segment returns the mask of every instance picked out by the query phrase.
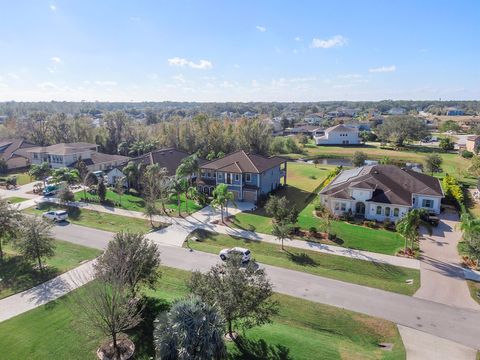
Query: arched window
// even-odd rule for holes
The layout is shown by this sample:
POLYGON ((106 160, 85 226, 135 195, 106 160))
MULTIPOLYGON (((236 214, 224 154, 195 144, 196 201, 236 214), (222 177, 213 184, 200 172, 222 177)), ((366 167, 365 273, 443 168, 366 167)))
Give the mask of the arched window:
POLYGON ((390 216, 390 207, 386 207, 385 210, 385 216, 388 216, 386 217, 390 216))
POLYGON ((394 208, 393 215, 396 217, 400 216, 399 215, 399 209, 398 208, 394 208))
POLYGON ((376 214, 379 215, 383 214, 382 213, 382 208, 381 206, 377 206, 376 210, 376 214))

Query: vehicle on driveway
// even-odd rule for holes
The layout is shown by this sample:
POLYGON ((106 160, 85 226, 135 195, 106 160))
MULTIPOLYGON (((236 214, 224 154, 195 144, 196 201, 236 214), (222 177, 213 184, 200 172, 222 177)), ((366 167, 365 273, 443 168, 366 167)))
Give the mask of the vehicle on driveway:
POLYGON ((44 189, 42 193, 43 196, 51 196, 57 194, 60 190, 60 186, 58 185, 47 185, 44 189))
POLYGON ((43 217, 49 220, 56 222, 66 221, 68 219, 68 215, 67 211, 63 210, 52 210, 54 211, 50 211, 43 213, 43 217))
POLYGON ((250 261, 251 257, 251 253, 249 249, 238 247, 233 247, 235 248, 226 249, 222 249, 219 254, 220 257, 222 261, 226 261, 228 258, 234 254, 240 254, 242 257, 242 263, 246 263, 250 261))
POLYGON ((427 213, 423 216, 423 220, 429 223, 433 226, 435 227, 439 225, 440 221, 439 217, 434 213, 427 213))

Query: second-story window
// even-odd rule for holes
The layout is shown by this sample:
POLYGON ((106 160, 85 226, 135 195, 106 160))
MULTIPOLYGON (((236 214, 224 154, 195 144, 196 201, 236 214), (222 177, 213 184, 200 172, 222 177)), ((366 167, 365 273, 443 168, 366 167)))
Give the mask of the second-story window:
POLYGON ((239 181, 239 174, 235 174, 235 181, 239 181))
POLYGON ((251 182, 251 174, 247 173, 245 176, 246 183, 247 182, 251 182))

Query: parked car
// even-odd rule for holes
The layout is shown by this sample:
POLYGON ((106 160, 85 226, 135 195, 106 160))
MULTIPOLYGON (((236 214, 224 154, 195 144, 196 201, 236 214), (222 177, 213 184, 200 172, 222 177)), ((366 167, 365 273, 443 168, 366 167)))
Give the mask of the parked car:
POLYGON ((233 247, 235 248, 225 249, 221 250, 219 254, 220 258, 224 261, 228 259, 228 257, 234 254, 240 254, 242 257, 242 262, 245 263, 250 261, 251 257, 251 253, 249 249, 238 247, 233 247))
POLYGON ((55 211, 50 211, 43 213, 43 217, 49 220, 56 222, 66 221, 68 219, 68 215, 67 211, 63 210, 53 210, 55 211))
POLYGON ((435 227, 439 225, 440 221, 439 217, 434 213, 427 213, 423 216, 423 220, 429 223, 433 226, 435 227))
POLYGON ((60 190, 60 186, 58 185, 47 185, 44 189, 42 193, 43 196, 51 196, 57 194, 60 190))

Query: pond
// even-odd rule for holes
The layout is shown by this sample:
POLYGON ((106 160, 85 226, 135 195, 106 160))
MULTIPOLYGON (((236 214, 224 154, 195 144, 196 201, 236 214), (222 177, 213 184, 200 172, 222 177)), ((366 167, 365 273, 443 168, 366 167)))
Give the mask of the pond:
MULTIPOLYGON (((339 166, 350 167, 352 166, 352 162, 350 159, 344 158, 317 158, 318 162, 318 164, 323 165, 328 165, 339 166)), ((313 163, 313 160, 300 160, 309 163, 313 163)))

